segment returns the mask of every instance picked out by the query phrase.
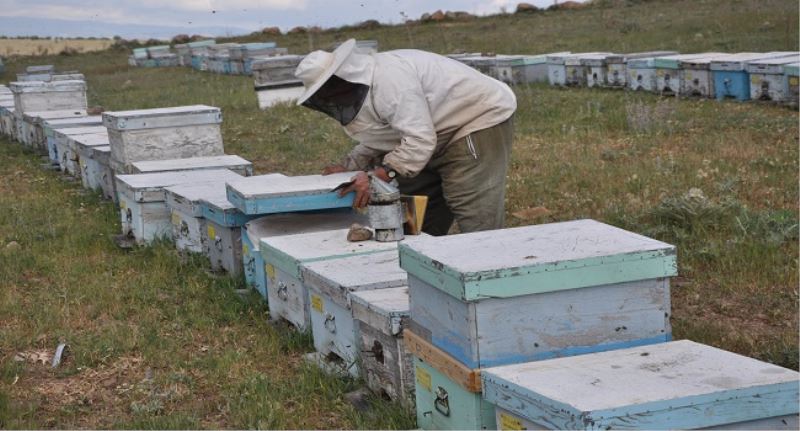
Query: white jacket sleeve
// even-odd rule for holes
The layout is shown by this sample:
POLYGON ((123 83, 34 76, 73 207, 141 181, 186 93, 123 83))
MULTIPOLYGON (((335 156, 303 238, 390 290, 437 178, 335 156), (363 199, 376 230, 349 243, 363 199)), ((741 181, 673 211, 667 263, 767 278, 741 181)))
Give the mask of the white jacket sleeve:
POLYGON ((395 79, 383 80, 385 87, 380 89, 376 103, 376 111, 383 118, 401 135, 401 143, 385 156, 383 162, 405 177, 414 177, 427 165, 435 150, 437 142, 437 137, 432 117, 421 84, 415 74, 400 70, 395 79))

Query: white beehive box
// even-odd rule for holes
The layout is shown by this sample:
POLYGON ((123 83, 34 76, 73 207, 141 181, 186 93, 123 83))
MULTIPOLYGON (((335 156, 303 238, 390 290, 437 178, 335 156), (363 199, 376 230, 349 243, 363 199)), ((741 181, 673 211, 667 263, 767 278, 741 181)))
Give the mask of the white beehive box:
POLYGON ((595 57, 599 55, 609 55, 612 53, 602 52, 596 52, 592 53, 587 53, 571 55, 567 56, 564 60, 565 85, 580 87, 587 85, 587 75, 589 68, 582 60, 583 58, 590 57, 595 57))
POLYGON ((196 253, 204 253, 203 231, 206 227, 202 215, 202 209, 201 200, 206 197, 216 195, 215 189, 224 191, 224 182, 204 181, 206 182, 179 184, 165 188, 166 202, 171 214, 172 238, 178 250, 196 253))
POLYGON ((248 176, 252 175, 252 163, 241 157, 236 155, 223 155, 219 156, 194 157, 179 159, 159 160, 155 160, 135 162, 131 164, 131 173, 151 173, 188 170, 215 169, 229 169, 243 176, 248 176))
POLYGON ((43 126, 47 148, 51 161, 55 164, 59 164, 60 159, 58 155, 57 150, 55 131, 61 129, 66 129, 84 127, 98 126, 102 124, 101 116, 84 116, 82 117, 69 118, 50 120, 46 121, 43 126))
POLYGON ((478 368, 667 341, 671 337, 669 282, 668 278, 677 274, 675 248, 671 245, 592 220, 573 221, 440 237, 425 237, 399 246, 401 265, 409 274, 413 332, 470 368, 478 368))
POLYGON ((130 172, 130 163, 148 160, 157 160, 224 155, 223 143, 220 128, 223 117, 219 108, 202 105, 127 111, 109 112, 103 113, 103 124, 107 127, 111 144, 113 168, 118 172, 130 172))
POLYGON ((786 58, 758 60, 747 63, 746 69, 750 77, 750 99, 755 100, 781 102, 788 100, 789 96, 786 92, 784 73, 784 66, 796 63, 800 61, 800 56, 791 56, 786 58))
POLYGON ((603 87, 607 85, 606 75, 607 71, 607 67, 606 58, 613 54, 588 54, 580 59, 581 65, 585 67, 586 79, 586 86, 591 88, 594 87, 603 87))
POLYGON ((350 293, 361 291, 407 286, 407 276, 405 271, 400 268, 396 249, 388 251, 306 263, 301 265, 301 277, 308 290, 310 306, 311 324, 315 348, 328 363, 355 377, 359 376, 358 360, 360 347, 350 304, 350 293))
POLYGON ((541 55, 532 56, 518 55, 509 55, 497 56, 491 76, 507 84, 512 85, 524 84, 548 81, 547 68, 546 60, 548 55, 563 54, 566 53, 552 53, 541 55))
POLYGON ((105 146, 109 145, 108 136, 104 131, 96 134, 85 134, 68 136, 66 149, 60 163, 65 165, 63 170, 77 178, 81 177, 79 153, 79 147, 105 146))
POLYGON ((90 164, 90 160, 93 155, 91 148, 108 146, 107 138, 103 134, 95 135, 78 135, 71 140, 71 144, 68 151, 68 166, 67 170, 74 169, 76 177, 81 179, 84 188, 95 190, 100 189, 100 183, 97 182, 99 171, 97 171, 97 164, 90 164), (90 167, 94 169, 90 173, 90 167))
POLYGON ((687 54, 655 57, 656 79, 656 91, 662 95, 673 96, 679 95, 682 86, 681 79, 681 62, 722 55, 722 53, 699 53, 697 54, 687 54))
POLYGON ((376 394, 386 396, 407 406, 414 405, 414 374, 413 359, 403 343, 403 330, 410 316, 408 286, 397 287, 354 292, 350 294, 350 303, 356 330, 357 344, 361 346, 359 353, 361 374, 367 385, 376 394))
POLYGON ((147 243, 160 238, 169 238, 171 234, 171 216, 170 211, 166 204, 165 188, 173 185, 209 181, 224 181, 239 177, 236 173, 225 169, 217 170, 186 171, 145 174, 116 175, 115 182, 119 202, 122 227, 122 234, 132 236, 138 244, 147 243))
POLYGON ((791 106, 798 106, 798 90, 800 86, 800 63, 792 63, 784 66, 784 91, 787 96, 785 103, 791 106))
POLYGON ((60 110, 87 110, 86 85, 83 81, 68 81, 40 82, 13 82, 8 86, 14 94, 15 106, 18 116, 25 112, 34 112, 60 110))
POLYGON ((712 61, 721 60, 732 57, 732 54, 720 54, 704 57, 695 58, 688 60, 683 60, 679 62, 680 70, 680 82, 681 86, 679 95, 686 97, 697 97, 710 98, 715 94, 713 73, 710 69, 710 65, 712 61))
POLYGON ((239 179, 228 183, 227 198, 236 208, 246 214, 255 215, 352 207, 354 193, 350 193, 342 197, 332 190, 344 182, 349 182, 357 172, 345 172, 328 175, 288 176, 274 177, 258 176, 239 179))
POLYGON ((674 51, 651 51, 644 52, 610 55, 606 57, 606 82, 608 87, 615 88, 624 88, 628 86, 627 73, 627 62, 634 59, 658 56, 678 54, 674 51))
POLYGON ((630 89, 636 91, 656 92, 656 80, 655 57, 629 59, 626 64, 627 74, 627 79, 630 89))
POLYGON ((88 126, 84 127, 79 127, 63 129, 57 129, 53 131, 57 157, 58 157, 58 163, 62 172, 66 172, 67 166, 67 162, 70 158, 69 151, 70 151, 69 142, 71 137, 80 135, 99 134, 107 133, 105 127, 101 126, 88 126))
POLYGON ((267 277, 268 300, 271 320, 284 319, 302 331, 309 329, 311 324, 309 311, 308 292, 302 280, 300 266, 310 262, 397 249, 397 243, 371 241, 357 242, 346 241, 348 229, 337 230, 290 235, 271 238, 261 238, 260 243, 260 251, 264 260, 267 277))
POLYGON ((498 429, 698 429, 702 428, 729 429, 798 429, 798 390, 800 379, 798 372, 686 340, 650 346, 492 368, 482 371, 484 398, 498 407, 498 429), (518 424, 525 428, 511 428, 518 424))
POLYGON ((75 119, 87 116, 86 110, 61 110, 59 111, 31 112, 31 111, 23 113, 23 119, 29 126, 28 131, 29 135, 27 138, 30 145, 37 150, 49 150, 45 132, 45 123, 50 120, 65 119, 75 119))
POLYGON ((254 60, 250 66, 254 80, 254 88, 256 92, 260 109, 266 109, 278 103, 290 102, 295 100, 303 94, 304 88, 302 82, 294 76, 294 71, 304 56, 294 55, 284 55, 254 60))
POLYGON ((110 151, 110 147, 106 145, 104 146, 79 146, 79 163, 81 170, 81 177, 84 188, 102 193, 103 197, 109 199, 113 199, 113 173, 110 169, 109 163, 110 151))
POLYGON ((262 238, 346 228, 355 223, 368 226, 368 218, 350 210, 334 210, 332 211, 276 214, 260 217, 246 223, 242 228, 242 257, 246 282, 267 300, 267 282, 264 262, 260 252, 260 242, 262 238))

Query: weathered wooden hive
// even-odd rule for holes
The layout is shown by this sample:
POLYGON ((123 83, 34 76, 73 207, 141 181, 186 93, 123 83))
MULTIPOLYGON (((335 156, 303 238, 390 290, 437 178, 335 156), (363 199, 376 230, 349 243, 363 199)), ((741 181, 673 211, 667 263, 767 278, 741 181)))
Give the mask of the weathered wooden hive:
POLYGON ((785 94, 787 95, 786 104, 796 107, 798 106, 798 90, 800 86, 800 63, 792 63, 784 66, 784 80, 785 94))
POLYGON ((494 66, 495 70, 490 75, 507 84, 512 85, 525 84, 539 82, 547 82, 547 68, 546 59, 547 55, 528 56, 524 55, 498 55, 494 66))
POLYGON ((325 367, 349 374, 355 377, 359 377, 359 352, 362 348, 357 341, 356 327, 351 308, 350 293, 362 291, 407 286, 407 276, 405 271, 400 268, 396 249, 388 251, 306 263, 301 265, 301 278, 308 291, 310 307, 310 317, 315 349, 318 354, 319 361, 324 361, 325 367))
POLYGON ((13 96, 7 88, 8 87, 0 87, 0 89, 9 91, 7 92, 0 93, 0 133, 10 137, 15 137, 15 112, 13 96))
POLYGON ((627 73, 627 62, 634 59, 677 54, 675 51, 650 51, 648 52, 642 52, 623 54, 613 54, 606 57, 606 83, 609 88, 625 88, 628 86, 627 73))
POLYGON ((715 59, 711 61, 709 68, 713 73, 715 96, 718 100, 727 99, 733 99, 739 101, 745 101, 750 99, 750 80, 746 68, 748 62, 758 60, 773 59, 798 56, 797 52, 770 52, 766 53, 744 53, 734 54, 723 59, 715 59))
POLYGON ((606 80, 607 66, 606 58, 614 54, 588 54, 580 59, 581 65, 585 67, 586 79, 586 86, 591 88, 594 87, 604 87, 608 85, 606 80))
POLYGON ((172 238, 178 250, 202 254, 205 250, 203 231, 206 227, 202 214, 201 199, 210 196, 219 195, 213 189, 220 189, 224 192, 224 181, 206 181, 202 182, 181 184, 165 187, 166 202, 171 214, 172 238))
POLYGON ((342 183, 349 182, 356 172, 345 172, 329 175, 315 175, 287 177, 254 177, 242 178, 228 183, 227 198, 236 208, 245 214, 252 215, 261 215, 279 213, 352 207, 354 192, 342 197, 332 190, 342 183))
POLYGON ((86 86, 85 81, 68 80, 48 82, 35 81, 27 82, 12 82, 9 86, 14 95, 16 113, 18 117, 27 112, 57 111, 70 110, 80 110, 84 111, 87 109, 86 86))
POLYGON ((174 171, 212 169, 229 169, 243 176, 248 176, 252 175, 253 170, 251 162, 237 155, 223 155, 219 156, 193 157, 188 158, 161 160, 154 160, 142 161, 131 163, 131 173, 152 173, 174 171))
POLYGON ((106 145, 91 146, 77 145, 82 184, 84 188, 94 191, 98 191, 102 193, 103 197, 110 199, 114 199, 113 186, 113 179, 114 175, 110 168, 109 162, 110 156, 110 146, 106 145))
POLYGON ((309 330, 311 324, 307 289, 303 283, 301 271, 301 265, 311 262, 397 249, 397 243, 371 241, 357 242, 347 242, 348 229, 333 230, 260 239, 260 251, 264 261, 267 278, 267 291, 270 316, 273 320, 286 320, 302 331, 309 330))
POLYGON ((581 60, 589 56, 595 57, 599 55, 609 55, 612 53, 600 52, 593 53, 586 53, 571 55, 565 58, 564 61, 565 85, 569 86, 582 87, 587 85, 587 74, 590 67, 581 60))
POLYGON ((70 137, 79 135, 100 134, 107 133, 107 132, 104 126, 86 126, 84 127, 78 127, 63 129, 54 129, 53 134, 56 148, 55 152, 58 158, 57 162, 62 172, 66 172, 67 166, 67 160, 71 158, 69 154, 70 149, 69 145, 70 137))
POLYGON ((174 46, 178 59, 178 66, 191 66, 191 50, 188 44, 176 44, 174 46))
POLYGON ((131 164, 140 161, 174 159, 209 156, 220 156, 225 154, 220 129, 222 114, 219 108, 202 105, 187 106, 140 110, 109 112, 103 113, 103 123, 108 129, 112 154, 112 168, 119 173, 132 173, 131 164))
POLYGON ((81 170, 80 159, 81 147, 105 146, 110 144, 105 131, 94 134, 67 135, 67 144, 66 149, 59 164, 65 172, 80 179, 82 174, 81 170))
POLYGON ((61 129, 66 129, 84 127, 98 126, 102 124, 102 117, 98 115, 96 116, 86 116, 48 120, 44 122, 43 127, 47 149, 51 162, 57 165, 60 159, 58 155, 56 141, 55 131, 61 129))
POLYGON ((260 109, 266 109, 277 103, 295 100, 302 95, 304 88, 302 82, 294 76, 295 69, 305 56, 298 55, 284 55, 258 59, 252 63, 251 68, 254 81, 254 88, 256 92, 260 109))
POLYGON ((34 65, 26 67, 25 72, 17 75, 17 81, 49 81, 52 74, 55 73, 55 69, 53 65, 34 65))
POLYGON ((418 425, 426 429, 476 429, 494 427, 494 410, 480 399, 480 368, 664 342, 671 337, 669 277, 677 274, 674 246, 591 220, 574 221, 433 238, 421 238, 399 246, 401 265, 409 274, 411 326, 405 338, 416 357, 418 425))
POLYGON ((746 70, 750 77, 750 99, 757 100, 779 102, 784 102, 789 96, 786 91, 785 80, 784 67, 789 64, 799 63, 800 59, 800 55, 795 55, 776 59, 769 59, 752 61, 747 63, 746 70))
POLYGON ((414 405, 414 367, 413 358, 404 343, 403 332, 410 318, 408 286, 353 292, 349 297, 356 330, 357 344, 361 346, 359 352, 361 375, 371 390, 377 394, 382 395, 409 407, 414 405))
POLYGON ((213 170, 167 172, 147 174, 115 175, 115 187, 119 202, 122 234, 132 236, 138 244, 147 243, 160 238, 169 238, 171 234, 171 214, 166 202, 165 188, 173 185, 209 181, 224 181, 240 176, 233 172, 225 169, 213 170))
POLYGON ((713 73, 710 69, 710 65, 711 61, 724 59, 732 56, 732 54, 720 54, 706 57, 694 58, 690 60, 682 60, 679 62, 681 87, 679 95, 686 97, 698 97, 709 98, 715 95, 713 73))
POLYGON ((656 345, 485 369, 482 374, 484 398, 496 407, 496 429, 736 429, 798 429, 798 372, 686 340, 656 345))
POLYGON ((656 82, 655 91, 666 96, 676 96, 680 94, 681 86, 681 62, 722 55, 722 53, 699 53, 695 54, 685 54, 656 57, 654 63, 656 71, 656 82))
POLYGON ((39 112, 27 111, 22 114, 24 132, 23 143, 33 148, 42 152, 47 152, 46 138, 44 133, 43 122, 49 119, 76 118, 85 117, 87 114, 85 110, 60 110, 58 111, 49 111, 39 112))
POLYGON ((355 223, 368 225, 367 217, 349 210, 344 209, 330 211, 316 212, 273 214, 257 218, 246 223, 242 228, 242 257, 246 283, 267 299, 267 281, 264 262, 260 252, 260 240, 264 238, 346 228, 355 223))

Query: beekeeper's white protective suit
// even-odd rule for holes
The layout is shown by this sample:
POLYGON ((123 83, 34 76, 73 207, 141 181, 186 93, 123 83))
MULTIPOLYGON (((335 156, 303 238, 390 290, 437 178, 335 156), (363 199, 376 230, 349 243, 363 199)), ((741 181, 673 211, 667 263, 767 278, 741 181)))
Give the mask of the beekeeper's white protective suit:
MULTIPOLYGON (((298 67, 296 74, 306 84, 307 92, 300 100, 301 105, 321 87, 320 81, 332 78, 369 86, 364 100, 354 117, 341 121, 347 134, 359 142, 341 164, 349 170, 363 170, 375 166, 385 166, 399 173, 401 189, 426 170, 436 178, 420 179, 426 186, 407 188, 404 193, 419 191, 428 192, 437 180, 445 209, 452 212, 447 228, 455 217, 463 231, 502 227, 505 175, 510 155, 511 141, 511 118, 516 108, 516 97, 508 86, 454 60, 428 52, 416 50, 397 50, 368 55, 355 52, 351 45, 346 53, 341 53, 342 46, 332 53, 317 51, 310 54, 298 67), (484 139, 477 139, 477 134, 502 124, 508 124, 503 133, 484 133, 484 139), (459 157, 462 145, 467 159, 460 162, 462 168, 447 172, 459 157), (476 211, 475 205, 490 206, 492 211, 476 211), (488 157, 492 152, 503 153, 501 157, 488 157), (459 149, 447 150, 451 145, 458 145, 459 149), (471 180, 482 184, 465 184, 471 180), (479 158, 478 146, 483 154, 479 158), (475 193, 468 193, 464 186, 475 193)), ((435 214, 437 202, 436 196, 430 196, 435 214)))

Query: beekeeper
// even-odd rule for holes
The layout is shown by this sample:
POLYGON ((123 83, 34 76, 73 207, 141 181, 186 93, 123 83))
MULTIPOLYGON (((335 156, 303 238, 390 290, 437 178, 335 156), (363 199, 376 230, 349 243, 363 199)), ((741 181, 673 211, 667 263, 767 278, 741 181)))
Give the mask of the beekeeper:
POLYGON ((356 52, 356 40, 350 39, 332 52, 316 51, 309 54, 298 66, 295 73, 306 87, 297 104, 325 113, 339 122, 350 137, 359 142, 340 163, 326 167, 323 174, 358 170, 354 184, 340 193, 356 192, 354 206, 363 208, 369 201, 369 173, 387 181, 397 178, 402 194, 427 195, 429 200, 423 231, 433 235, 446 235, 455 219, 461 232, 501 228, 504 224, 505 181, 511 153, 513 129, 512 117, 516 107, 516 97, 508 86, 452 59, 420 50, 397 50, 368 55, 356 52))

